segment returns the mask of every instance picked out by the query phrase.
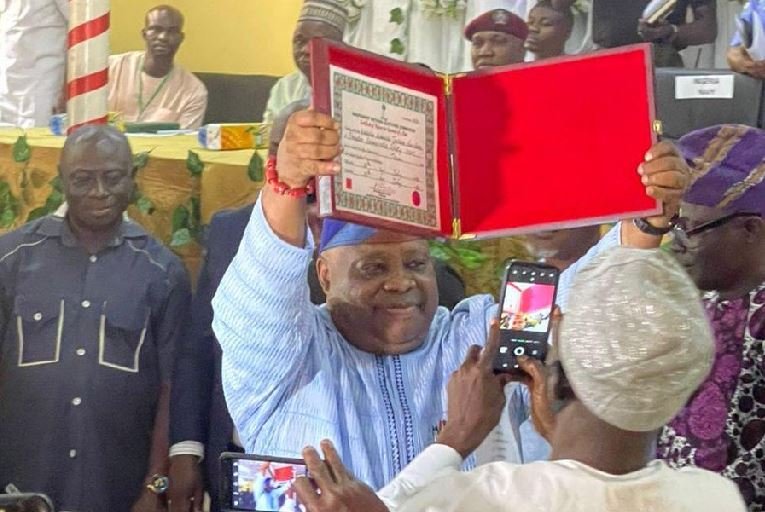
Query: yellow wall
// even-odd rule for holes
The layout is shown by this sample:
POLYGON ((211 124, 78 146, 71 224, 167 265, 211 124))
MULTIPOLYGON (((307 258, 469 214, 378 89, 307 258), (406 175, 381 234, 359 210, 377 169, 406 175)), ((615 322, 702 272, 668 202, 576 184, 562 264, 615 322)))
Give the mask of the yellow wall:
POLYGON ((177 57, 178 61, 191 71, 248 74, 286 75, 294 69, 291 53, 292 32, 302 0, 112 0, 111 35, 112 54, 144 48, 140 33, 146 11, 159 4, 168 3, 179 8, 186 17, 186 38, 177 57))

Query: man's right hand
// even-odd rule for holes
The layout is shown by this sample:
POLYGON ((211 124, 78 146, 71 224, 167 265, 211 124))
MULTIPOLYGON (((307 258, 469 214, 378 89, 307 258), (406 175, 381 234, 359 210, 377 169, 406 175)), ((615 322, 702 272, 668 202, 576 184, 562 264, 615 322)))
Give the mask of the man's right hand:
POLYGON ((304 187, 315 177, 336 175, 340 169, 339 164, 333 160, 340 155, 340 126, 331 116, 310 110, 303 110, 295 113, 289 118, 284 136, 279 146, 277 157, 277 171, 281 181, 294 188, 304 187))
POLYGON ((491 324, 487 343, 483 350, 477 346, 472 346, 462 366, 452 376, 447 386, 448 402, 448 416, 446 424, 437 441, 454 449, 464 458, 474 451, 483 441, 498 423, 504 409, 505 401, 504 387, 508 379, 507 375, 495 375, 493 371, 493 362, 499 346, 499 323, 495 320, 491 324))
MULTIPOLYGON (((340 139, 339 126, 330 116, 310 110, 295 112, 288 120, 284 136, 279 145, 276 166, 279 181, 293 188, 304 188, 314 177, 338 175, 340 169, 339 163, 335 160, 340 154, 340 139)), ((296 247, 304 247, 306 236, 306 201, 302 199, 280 194, 266 184, 261 197, 265 216, 268 223, 276 235, 285 242, 296 247)))
MULTIPOLYGON (((548 368, 539 360, 525 356, 520 356, 517 361, 524 374, 520 380, 528 387, 530 395, 532 421, 537 432, 549 442, 556 425, 556 420, 551 401, 552 397, 548 389, 548 368)), ((563 316, 557 305, 553 311, 551 319, 551 333, 554 340, 554 350, 557 350, 561 322, 563 316)))
POLYGON ((525 356, 520 356, 518 359, 519 366, 525 375, 522 381, 529 389, 531 404, 531 417, 536 431, 549 442, 551 441, 551 436, 555 428, 555 418, 550 401, 547 384, 547 369, 539 360, 525 356))

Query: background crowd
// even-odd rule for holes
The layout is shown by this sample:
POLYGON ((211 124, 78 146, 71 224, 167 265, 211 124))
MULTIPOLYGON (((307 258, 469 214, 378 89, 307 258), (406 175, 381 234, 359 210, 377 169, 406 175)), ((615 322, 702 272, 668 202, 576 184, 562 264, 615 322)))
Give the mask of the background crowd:
MULTIPOLYGON (((765 366, 765 131, 745 125, 720 125, 688 133, 674 145, 664 141, 652 147, 637 170, 649 195, 664 203, 663 216, 513 238, 526 255, 561 269, 559 339, 546 368, 524 360, 524 382, 494 376, 486 364, 493 349, 494 287, 468 298, 463 276, 447 262, 432 260, 426 240, 318 217, 315 198, 293 199, 268 186, 244 208, 215 215, 206 230, 206 254, 194 288, 180 258, 125 215, 135 190, 133 157, 128 138, 113 127, 85 126, 67 137, 58 166, 65 203, 59 210, 0 237, 0 491, 47 493, 59 510, 72 512, 220 510, 220 454, 226 450, 306 459, 322 493, 299 483, 296 491, 309 510, 479 510, 487 506, 547 510, 610 510, 607 499, 616 499, 621 510, 649 510, 658 503, 673 503, 671 510, 765 510, 765 366), (330 473, 308 446, 323 441, 330 473), (520 486, 518 481, 541 481, 544 474, 550 485, 520 486)), ((337 173, 338 125, 311 110, 309 41, 319 36, 442 72, 462 72, 590 52, 640 42, 651 42, 657 67, 720 67, 765 80, 765 1, 679 0, 656 22, 641 18, 648 3, 610 0, 304 0, 291 37, 295 71, 274 83, 262 117, 270 126, 269 156, 276 160, 281 183, 300 190, 316 175, 337 173)), ((0 123, 26 128, 47 126, 52 116, 64 111, 68 4, 65 0, 7 0, 0 5, 0 123)), ((202 80, 177 62, 187 23, 180 8, 162 4, 147 11, 141 32, 145 48, 109 57, 109 108, 133 123, 168 123, 184 130, 203 125, 209 94, 202 80)))

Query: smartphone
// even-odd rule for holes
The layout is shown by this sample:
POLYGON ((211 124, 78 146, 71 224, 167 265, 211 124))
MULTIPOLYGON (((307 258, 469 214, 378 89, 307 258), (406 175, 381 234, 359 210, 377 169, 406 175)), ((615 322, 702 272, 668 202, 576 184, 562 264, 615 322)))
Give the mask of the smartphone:
POLYGON ((507 266, 503 282, 498 318, 500 330, 500 346, 494 362, 494 372, 514 373, 520 371, 517 361, 518 356, 529 356, 544 362, 547 355, 552 316, 557 294, 560 271, 551 265, 513 260, 507 266))
POLYGON ((221 490, 222 512, 256 511, 261 512, 306 512, 305 506, 300 503, 293 484, 296 478, 309 475, 304 461, 299 459, 291 459, 228 452, 221 455, 221 490))

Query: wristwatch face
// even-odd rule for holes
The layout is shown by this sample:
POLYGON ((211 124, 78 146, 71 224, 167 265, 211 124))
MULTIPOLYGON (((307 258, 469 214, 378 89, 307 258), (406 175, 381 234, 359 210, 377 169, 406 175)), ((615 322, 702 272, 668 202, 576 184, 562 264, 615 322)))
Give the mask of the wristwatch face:
POLYGON ((168 490, 169 486, 169 478, 165 476, 161 475, 154 475, 151 480, 151 481, 147 486, 148 489, 157 494, 163 494, 168 490))

